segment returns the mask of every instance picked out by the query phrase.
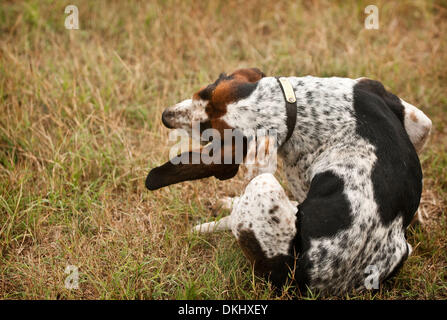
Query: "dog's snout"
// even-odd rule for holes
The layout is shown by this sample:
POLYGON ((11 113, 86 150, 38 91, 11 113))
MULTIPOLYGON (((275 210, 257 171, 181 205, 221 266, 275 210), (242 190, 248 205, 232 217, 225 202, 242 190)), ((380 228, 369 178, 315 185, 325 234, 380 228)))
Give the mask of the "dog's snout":
POLYGON ((172 129, 174 128, 173 123, 172 125, 173 115, 171 111, 165 110, 162 114, 162 122, 167 128, 172 129))

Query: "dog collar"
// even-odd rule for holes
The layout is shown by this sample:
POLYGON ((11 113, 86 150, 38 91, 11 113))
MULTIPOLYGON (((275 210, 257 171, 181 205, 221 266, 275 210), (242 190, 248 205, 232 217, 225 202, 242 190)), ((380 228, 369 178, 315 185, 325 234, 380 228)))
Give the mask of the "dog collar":
POLYGON ((284 96, 286 103, 286 107, 287 121, 286 119, 287 127, 287 134, 286 138, 282 144, 283 145, 288 141, 293 133, 295 127, 297 114, 297 102, 295 94, 292 86, 288 80, 284 77, 276 77, 277 80, 280 86, 284 96))

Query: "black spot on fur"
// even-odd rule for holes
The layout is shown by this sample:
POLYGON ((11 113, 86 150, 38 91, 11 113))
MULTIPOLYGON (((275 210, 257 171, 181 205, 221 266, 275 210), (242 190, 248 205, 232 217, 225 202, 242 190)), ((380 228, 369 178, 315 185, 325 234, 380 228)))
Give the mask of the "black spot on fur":
POLYGON ((310 104, 313 102, 313 95, 312 91, 307 91, 306 94, 307 103, 310 104))
POLYGON ((353 170, 354 168, 354 164, 350 163, 348 163, 344 166, 349 170, 353 170))
POLYGON ((378 251, 380 247, 380 243, 378 241, 375 245, 373 250, 375 251, 373 252, 377 252, 378 251))
POLYGON ((322 260, 326 258, 328 252, 326 248, 322 247, 321 249, 320 247, 320 259, 322 260))
POLYGON ((341 263, 341 259, 342 258, 338 257, 333 260, 331 265, 332 269, 336 270, 339 269, 341 263))
POLYGON ((344 234, 339 244, 340 248, 345 249, 348 247, 348 241, 346 233, 345 236, 344 234))
POLYGON ((278 207, 280 206, 276 205, 274 206, 269 210, 269 214, 273 214, 280 208, 278 207))
POLYGON ((280 287, 286 282, 288 278, 289 268, 293 268, 294 262, 294 257, 291 255, 278 255, 268 259, 266 255, 262 249, 253 231, 249 230, 240 230, 238 241, 245 255, 254 266, 254 270, 257 275, 270 279, 275 286, 280 287))
POLYGON ((216 81, 212 84, 208 85, 205 89, 201 90, 198 94, 200 98, 206 100, 210 100, 211 98, 212 93, 217 86, 221 81, 227 80, 231 80, 232 78, 231 76, 227 76, 225 73, 221 73, 216 81))
POLYGON ((238 85, 235 89, 235 95, 237 98, 238 99, 242 99, 247 97, 252 94, 253 91, 257 88, 258 82, 253 83, 249 82, 245 82, 243 83, 238 85))
POLYGON ((395 114, 402 124, 404 123, 404 108, 399 98, 395 95, 387 91, 384 87, 379 81, 367 79, 363 79, 354 87, 358 90, 363 90, 368 92, 373 93, 382 98, 385 103, 392 111, 395 114))
POLYGON ((305 238, 333 237, 340 231, 344 230, 350 227, 352 223, 351 210, 350 204, 347 199, 344 193, 344 181, 330 171, 317 174, 313 179, 307 197, 299 206, 299 218, 302 222, 302 233, 305 238))
POLYGON ((410 223, 419 205, 422 188, 422 173, 420 163, 415 150, 402 124, 401 106, 397 105, 397 97, 387 92, 377 82, 361 81, 354 88, 354 107, 357 120, 357 133, 376 147, 377 160, 372 171, 372 180, 375 199, 378 205, 382 222, 387 225, 396 218, 399 214, 403 214, 405 228, 410 223))

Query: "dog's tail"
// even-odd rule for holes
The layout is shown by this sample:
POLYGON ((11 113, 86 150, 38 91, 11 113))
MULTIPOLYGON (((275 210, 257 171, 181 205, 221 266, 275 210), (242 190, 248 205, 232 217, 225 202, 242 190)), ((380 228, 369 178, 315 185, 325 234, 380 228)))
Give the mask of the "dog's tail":
POLYGON ((417 152, 420 153, 425 146, 429 138, 432 127, 432 121, 425 115, 423 111, 401 99, 400 99, 402 104, 404 107, 404 123, 405 129, 407 133, 417 152))

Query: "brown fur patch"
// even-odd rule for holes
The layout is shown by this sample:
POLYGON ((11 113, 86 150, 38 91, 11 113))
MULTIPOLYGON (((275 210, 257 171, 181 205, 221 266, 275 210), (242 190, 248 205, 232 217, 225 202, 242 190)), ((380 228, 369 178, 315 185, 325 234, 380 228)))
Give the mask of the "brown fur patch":
POLYGON ((246 68, 242 69, 239 69, 234 72, 230 75, 236 78, 241 78, 246 80, 244 81, 252 82, 256 82, 260 80, 261 78, 265 77, 265 74, 257 68, 246 68))
POLYGON ((210 102, 210 107, 207 112, 210 118, 215 118, 223 116, 226 112, 226 105, 234 101, 238 100, 237 92, 236 88, 240 83, 241 81, 233 79, 234 80, 226 80, 219 83, 213 92, 210 102))
POLYGON ((418 119, 414 112, 411 112, 410 115, 411 120, 416 123, 418 122, 418 119))
POLYGON ((222 74, 219 77, 214 83, 202 88, 193 95, 193 99, 200 99, 208 101, 205 111, 210 119, 214 119, 222 117, 226 113, 227 109, 226 108, 229 103, 234 102, 249 95, 256 86, 252 85, 266 75, 256 68, 246 68, 244 69, 238 69, 229 76, 222 74))
POLYGON ((222 140, 224 136, 224 130, 227 129, 232 129, 224 120, 220 119, 213 119, 211 120, 210 120, 212 128, 216 130, 220 133, 222 140))

